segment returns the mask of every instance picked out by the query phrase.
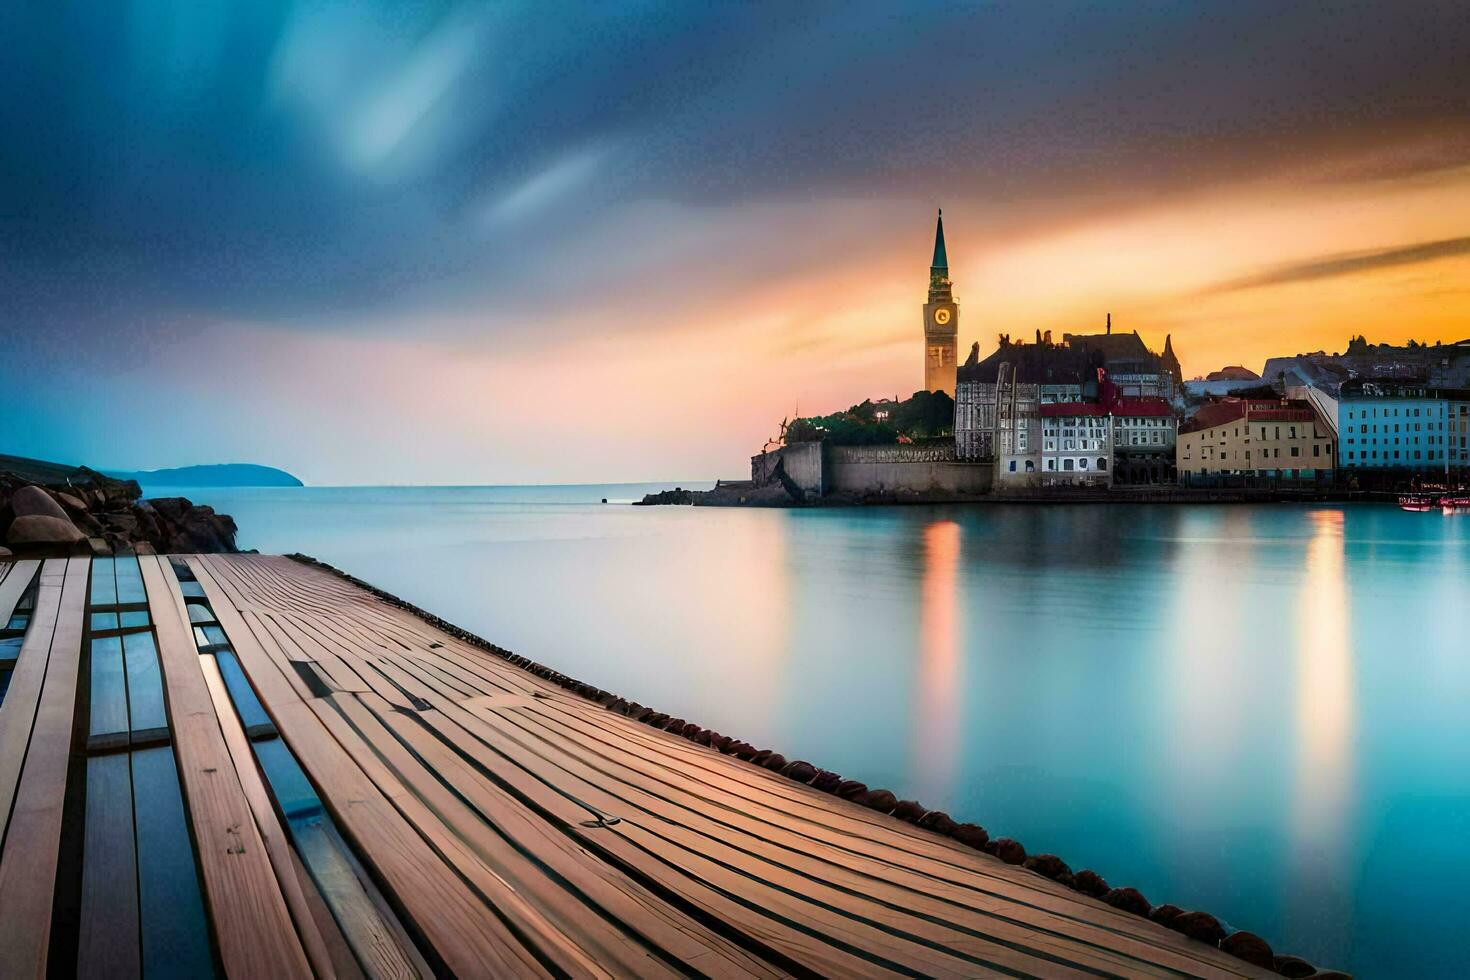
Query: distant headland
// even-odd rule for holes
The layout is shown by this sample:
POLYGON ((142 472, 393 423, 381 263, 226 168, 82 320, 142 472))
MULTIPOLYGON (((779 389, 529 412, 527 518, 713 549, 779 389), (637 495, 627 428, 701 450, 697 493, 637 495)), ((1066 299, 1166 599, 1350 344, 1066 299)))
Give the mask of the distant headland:
POLYGON ((304 485, 302 481, 288 472, 272 467, 249 463, 224 463, 219 464, 195 465, 146 471, 104 471, 107 475, 120 480, 132 480, 147 486, 226 487, 299 487, 304 485))

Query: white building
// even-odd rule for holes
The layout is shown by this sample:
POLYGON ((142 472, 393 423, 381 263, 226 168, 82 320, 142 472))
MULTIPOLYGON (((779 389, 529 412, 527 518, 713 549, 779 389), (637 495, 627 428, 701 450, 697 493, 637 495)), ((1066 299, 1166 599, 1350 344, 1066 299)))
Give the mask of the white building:
POLYGON ((1094 402, 1056 402, 1040 405, 1041 439, 1041 486, 1077 485, 1082 486, 1110 486, 1112 479, 1112 428, 1111 419, 1102 405, 1094 402))

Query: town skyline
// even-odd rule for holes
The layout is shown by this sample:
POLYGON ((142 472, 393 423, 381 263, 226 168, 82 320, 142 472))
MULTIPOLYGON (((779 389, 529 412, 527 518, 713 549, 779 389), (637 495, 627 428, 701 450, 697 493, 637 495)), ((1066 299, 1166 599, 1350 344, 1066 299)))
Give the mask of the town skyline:
POLYGON ((1127 10, 1049 11, 1002 7, 971 11, 794 13, 532 16, 447 3, 405 18, 362 7, 289 5, 259 16, 183 15, 166 32, 138 11, 83 18, 41 9, 7 14, 12 34, 56 39, 13 61, 0 119, 35 138, 6 149, 18 178, 0 189, 6 256, 0 413, 22 419, 12 451, 135 469, 246 459, 283 467, 313 483, 508 483, 715 477, 787 417, 920 388, 914 353, 936 207, 944 207, 962 357, 974 341, 1100 330, 1106 314, 1157 350, 1171 333, 1186 376, 1348 342, 1456 341, 1470 335, 1469 82, 1454 5, 1425 4, 1408 17, 1363 8, 1334 17, 1324 46, 1321 14, 1248 5, 1148 15, 1127 10), (133 407, 141 423, 118 435, 97 430, 75 392, 133 407), (591 17, 613 45, 567 27, 591 17), (644 50, 641 68, 613 52, 644 50))

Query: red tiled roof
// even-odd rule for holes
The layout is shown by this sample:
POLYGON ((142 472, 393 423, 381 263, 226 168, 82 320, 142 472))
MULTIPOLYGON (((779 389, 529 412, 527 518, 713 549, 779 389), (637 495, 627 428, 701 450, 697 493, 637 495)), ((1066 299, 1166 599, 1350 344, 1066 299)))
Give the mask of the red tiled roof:
POLYGON ((1248 421, 1315 421, 1315 415, 1309 404, 1301 400, 1277 401, 1229 399, 1222 401, 1209 403, 1203 406, 1189 419, 1178 428, 1181 434, 1211 428, 1244 418, 1248 421))
POLYGON ((1184 422, 1178 429, 1181 434, 1215 427, 1245 417, 1247 402, 1232 399, 1225 401, 1207 403, 1199 408, 1196 413, 1184 422))
POLYGON ((1168 401, 1162 398, 1150 397, 1129 399, 1117 399, 1111 407, 1111 413, 1115 416, 1158 417, 1166 417, 1173 414, 1173 410, 1168 401))

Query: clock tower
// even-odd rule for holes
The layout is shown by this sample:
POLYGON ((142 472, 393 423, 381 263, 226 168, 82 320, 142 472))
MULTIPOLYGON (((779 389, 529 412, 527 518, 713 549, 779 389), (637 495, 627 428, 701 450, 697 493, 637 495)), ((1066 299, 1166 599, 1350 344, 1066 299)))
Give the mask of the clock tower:
POLYGON ((956 343, 958 320, 958 308, 951 291, 941 209, 937 220, 934 252, 930 270, 928 300, 923 307, 924 329, 924 389, 928 391, 943 391, 953 398, 956 384, 956 343))

